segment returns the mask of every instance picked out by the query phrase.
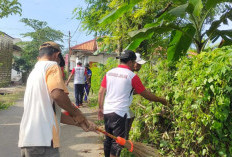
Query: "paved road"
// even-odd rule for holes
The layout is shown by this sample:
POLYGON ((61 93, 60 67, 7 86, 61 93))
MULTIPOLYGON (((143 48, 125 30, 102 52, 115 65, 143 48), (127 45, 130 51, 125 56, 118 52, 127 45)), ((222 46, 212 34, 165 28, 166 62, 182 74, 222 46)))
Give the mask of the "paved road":
MULTIPOLYGON (((61 146, 60 151, 61 157, 102 157, 103 153, 102 136, 97 134, 93 132, 85 132, 80 128, 74 126, 62 125, 61 128, 61 146)), ((23 112, 23 99, 21 99, 16 102, 14 106, 11 106, 8 110, 0 111, 0 157, 20 157, 20 150, 17 146, 18 140, 19 126, 23 112)), ((84 114, 91 120, 96 120, 97 116, 97 112, 94 110, 87 107, 80 108, 84 114)), ((72 88, 69 89, 70 93, 71 99, 73 99, 73 95, 72 88)))

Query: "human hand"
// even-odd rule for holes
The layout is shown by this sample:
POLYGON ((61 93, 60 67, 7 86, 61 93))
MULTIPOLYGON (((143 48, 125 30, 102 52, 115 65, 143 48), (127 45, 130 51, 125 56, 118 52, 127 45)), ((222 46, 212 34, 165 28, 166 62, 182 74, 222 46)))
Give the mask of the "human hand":
POLYGON ((79 125, 83 130, 87 132, 92 130, 89 130, 90 125, 88 120, 86 119, 81 123, 79 123, 79 125))
POLYGON ((79 111, 78 109, 79 113, 77 116, 73 117, 74 121, 79 124, 84 123, 82 122, 86 121, 86 117, 84 116, 80 110, 79 111))
POLYGON ((103 109, 99 109, 98 112, 98 120, 103 120, 103 116, 104 118, 103 113, 103 109))
POLYGON ((97 125, 91 121, 88 121, 89 124, 88 131, 92 131, 98 133, 100 133, 96 130, 97 126, 97 125))

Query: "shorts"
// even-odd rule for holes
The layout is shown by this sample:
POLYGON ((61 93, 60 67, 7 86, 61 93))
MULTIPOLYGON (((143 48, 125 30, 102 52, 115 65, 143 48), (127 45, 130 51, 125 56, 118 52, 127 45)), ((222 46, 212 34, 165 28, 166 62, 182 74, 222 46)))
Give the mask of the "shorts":
MULTIPOLYGON (((122 117, 113 112, 114 113, 104 114, 105 129, 108 133, 112 134, 117 137, 119 136, 125 138, 126 132, 126 118, 127 116, 122 117)), ((120 156, 121 150, 123 147, 116 143, 116 141, 112 139, 111 138, 106 136, 106 138, 104 142, 104 147, 105 157, 110 157, 110 153, 111 154, 115 156, 120 156)))
POLYGON ((34 147, 22 147, 21 150, 21 157, 60 157, 59 149, 58 148, 48 147, 40 146, 36 146, 34 147))

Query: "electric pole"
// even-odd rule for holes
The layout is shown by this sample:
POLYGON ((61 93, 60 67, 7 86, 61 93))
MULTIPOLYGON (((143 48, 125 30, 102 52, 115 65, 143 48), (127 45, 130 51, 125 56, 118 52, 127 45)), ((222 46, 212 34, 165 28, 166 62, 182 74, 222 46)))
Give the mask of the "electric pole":
POLYGON ((68 42, 69 48, 68 46, 69 51, 68 56, 68 62, 67 69, 66 69, 68 73, 69 76, 70 63, 71 51, 70 45, 71 39, 71 34, 69 30, 69 37, 68 42))

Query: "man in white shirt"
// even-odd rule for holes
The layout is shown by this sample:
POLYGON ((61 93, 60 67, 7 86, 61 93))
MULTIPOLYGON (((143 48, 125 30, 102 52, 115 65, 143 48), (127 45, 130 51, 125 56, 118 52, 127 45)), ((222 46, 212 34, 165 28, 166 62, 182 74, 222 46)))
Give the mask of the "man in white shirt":
MULTIPOLYGON (((120 65, 116 68, 112 69, 106 73, 101 84, 98 97, 99 109, 98 113, 99 119, 104 119, 106 133, 107 132, 117 137, 118 136, 125 138, 126 134, 126 119, 131 117, 130 112, 129 106, 131 105, 133 92, 135 90, 136 93, 141 95, 145 98, 151 101, 159 102, 163 104, 167 104, 167 101, 164 99, 156 96, 147 91, 143 85, 139 77, 134 73, 132 71, 134 67, 136 56, 134 52, 130 50, 125 50, 127 51, 122 52, 121 56, 118 56, 117 59, 120 59, 120 65)), ((104 142, 104 147, 105 157, 119 157, 122 147, 118 145, 115 141, 110 138, 106 136, 106 140, 104 142)))
POLYGON ((26 89, 24 97, 24 111, 20 126, 19 139, 18 145, 21 149, 21 157, 59 157, 60 137, 60 122, 66 124, 72 125, 79 126, 85 131, 94 131, 96 126, 91 122, 87 120, 80 110, 73 106, 68 96, 67 95, 68 91, 65 85, 62 77, 62 73, 60 68, 56 61, 59 61, 59 55, 61 51, 59 45, 51 41, 43 43, 40 47, 39 54, 39 59, 34 68, 30 74, 27 81, 26 89), (61 113, 61 108, 69 112, 70 116, 61 113))
MULTIPOLYGON (((139 72, 140 68, 141 70, 142 65, 146 63, 146 61, 142 59, 140 54, 139 53, 135 53, 136 55, 136 60, 134 65, 134 69, 131 71, 135 72, 139 72)), ((130 113, 131 117, 129 118, 127 118, 127 124, 125 124, 129 126, 127 127, 126 128, 126 134, 125 136, 127 140, 129 137, 129 132, 132 126, 132 124, 134 120, 135 116, 134 118, 134 114, 130 109, 130 113)), ((134 94, 136 94, 135 92, 134 94)))
POLYGON ((84 90, 85 82, 85 78, 87 78, 87 82, 89 83, 89 80, 87 76, 88 76, 87 73, 87 69, 84 67, 82 67, 82 63, 79 61, 78 60, 77 66, 74 68, 73 69, 66 83, 67 87, 68 86, 69 82, 73 75, 74 77, 74 89, 76 102, 76 106, 79 107, 83 105, 82 103, 83 103, 84 90))

